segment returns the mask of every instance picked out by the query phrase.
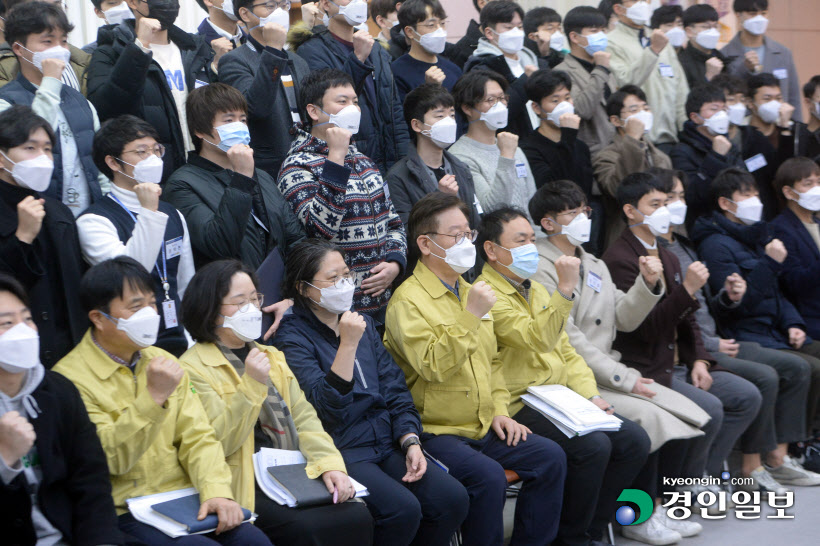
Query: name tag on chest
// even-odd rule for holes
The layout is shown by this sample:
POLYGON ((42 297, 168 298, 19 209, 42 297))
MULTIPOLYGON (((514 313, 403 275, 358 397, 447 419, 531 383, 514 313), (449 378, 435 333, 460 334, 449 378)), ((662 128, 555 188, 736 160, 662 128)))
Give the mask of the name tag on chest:
POLYGON ((749 172, 754 172, 759 169, 764 167, 768 164, 766 159, 764 155, 760 153, 745 160, 745 164, 749 172))
POLYGON ((659 63, 659 72, 662 77, 666 77, 670 78, 674 77, 674 72, 672 66, 665 63, 659 63))
POLYGON ((180 256, 182 249, 183 237, 181 236, 165 242, 166 255, 166 259, 170 260, 171 259, 180 256))
POLYGON ((596 293, 600 293, 602 288, 602 278, 594 272, 589 272, 587 276, 587 280, 586 282, 587 286, 594 290, 596 293))
POLYGON ((786 79, 788 79, 788 73, 787 69, 781 68, 773 70, 773 74, 776 78, 781 80, 786 79))
POLYGON ((162 302, 162 308, 164 319, 166 329, 178 326, 178 322, 175 304, 174 300, 167 300, 162 302))
POLYGON ((518 178, 525 178, 527 175, 526 165, 523 163, 516 163, 515 167, 516 169, 516 173, 518 178))

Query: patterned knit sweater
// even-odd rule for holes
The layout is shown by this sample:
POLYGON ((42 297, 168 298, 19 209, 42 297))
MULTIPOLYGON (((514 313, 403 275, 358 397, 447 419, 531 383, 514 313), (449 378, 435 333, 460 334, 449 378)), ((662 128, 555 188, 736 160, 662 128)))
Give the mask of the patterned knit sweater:
POLYGON ((333 241, 345 251, 347 263, 356 276, 356 289, 352 310, 381 316, 393 291, 389 289, 377 297, 366 295, 361 289, 361 283, 368 275, 370 269, 381 262, 394 261, 404 270, 406 263, 407 245, 404 227, 388 196, 382 176, 373 162, 351 145, 345 158, 344 167, 329 161, 327 143, 300 129, 283 164, 278 179, 279 189, 305 227, 308 237, 323 238, 333 241))

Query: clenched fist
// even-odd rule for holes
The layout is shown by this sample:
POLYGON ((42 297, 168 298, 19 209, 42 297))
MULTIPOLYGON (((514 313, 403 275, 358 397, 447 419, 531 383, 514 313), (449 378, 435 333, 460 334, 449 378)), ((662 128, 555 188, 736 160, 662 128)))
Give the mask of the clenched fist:
POLYGON ((286 42, 287 34, 287 29, 277 23, 269 22, 265 24, 262 30, 263 38, 265 45, 281 51, 283 49, 286 42))
POLYGON ((492 288, 485 281, 479 281, 473 285, 468 294, 466 308, 467 311, 479 318, 484 317, 492 308, 496 302, 497 298, 492 288))
POLYGON ((227 155, 232 170, 247 177, 251 178, 254 176, 255 166, 253 154, 253 149, 244 144, 236 144, 228 150, 227 155))
POLYGON ((159 200, 162 192, 160 185, 153 183, 139 183, 134 186, 134 192, 135 192, 141 207, 146 210, 157 212, 159 200))
POLYGON ((712 148, 714 152, 722 156, 726 156, 729 152, 732 146, 731 141, 723 135, 716 135, 712 143, 712 148))
POLYGON ((60 80, 65 67, 65 62, 59 59, 51 58, 47 58, 42 60, 42 72, 44 77, 51 77, 60 80))
POLYGON ((18 228, 15 235, 21 241, 27 244, 32 244, 42 228, 42 223, 45 216, 44 204, 45 200, 41 198, 39 199, 29 195, 17 204, 18 220, 18 228))
POLYGON ((634 117, 630 117, 626 122, 624 128, 625 133, 629 136, 637 140, 641 139, 645 133, 645 126, 643 122, 638 118, 634 117))
POLYGON ((779 263, 783 263, 787 257, 788 253, 783 243, 778 239, 774 239, 765 246, 765 252, 770 258, 779 263))
POLYGON ((508 132, 501 132, 497 134, 497 145, 500 151, 500 156, 509 159, 514 159, 519 139, 518 135, 508 132))
POLYGON ((352 133, 346 129, 335 126, 330 126, 326 132, 325 139, 328 145, 328 159, 333 162, 343 166, 349 147, 352 136, 352 133))
POLYGON ((251 378, 262 384, 267 384, 268 379, 271 366, 270 361, 267 354, 254 347, 249 352, 245 360, 245 371, 251 378))
POLYGON ((646 284, 650 289, 654 289, 657 285, 663 273, 663 266, 660 258, 653 256, 641 256, 639 259, 639 266, 640 272, 646 284))
POLYGON ((375 43, 374 39, 367 30, 362 30, 354 32, 353 39, 354 55, 363 63, 367 60, 375 43))
POLYGON ((184 372, 177 361, 163 357, 155 357, 149 364, 146 371, 147 381, 147 389, 152 398, 159 406, 163 406, 167 400, 175 390, 183 376, 184 372))
POLYGON ((446 193, 458 196, 458 190, 459 188, 455 176, 450 174, 441 178, 438 182, 438 188, 442 193, 446 193))
POLYGON ((721 73, 724 67, 724 63, 717 57, 712 57, 707 60, 705 64, 706 70, 705 76, 707 81, 711 81, 714 77, 721 73))
POLYGON ((214 66, 218 67, 219 61, 226 53, 230 52, 233 48, 233 42, 227 38, 221 36, 221 37, 211 41, 211 47, 214 52, 213 62, 214 66))
POLYGON ((565 113, 559 117, 560 127, 563 128, 578 129, 580 126, 581 118, 577 114, 571 113, 565 113))
POLYGON ((606 51, 598 51, 593 54, 593 63, 597 66, 601 66, 605 68, 609 68, 610 66, 611 54, 606 51))
POLYGON ((445 74, 438 66, 432 65, 425 73, 425 83, 430 83, 440 85, 443 83, 446 78, 445 74))
POLYGON ((340 344, 352 346, 357 346, 366 329, 366 323, 364 318, 358 313, 350 311, 346 311, 341 317, 339 323, 339 330, 340 344))
POLYGON ((558 283, 557 287, 561 294, 571 297, 579 281, 581 260, 574 256, 563 255, 555 260, 554 265, 558 278, 558 283))
POLYGON ((9 411, 0 418, 0 455, 7 466, 12 467, 25 455, 30 451, 36 438, 34 428, 28 420, 16 411, 9 411))
POLYGON ((650 37, 650 47, 655 54, 659 55, 669 42, 669 39, 664 32, 659 29, 654 29, 650 37))
POLYGON ((700 261, 694 262, 688 267, 683 284, 684 287, 693 298, 699 289, 700 290, 706 283, 709 277, 709 272, 706 266, 700 261))
POLYGON ((150 48, 150 45, 154 40, 156 34, 162 31, 160 22, 156 19, 142 17, 137 26, 137 38, 144 48, 150 48))
POLYGON ((729 299, 733 302, 740 302, 745 294, 747 287, 745 279, 737 273, 733 273, 727 277, 725 282, 724 289, 729 299))

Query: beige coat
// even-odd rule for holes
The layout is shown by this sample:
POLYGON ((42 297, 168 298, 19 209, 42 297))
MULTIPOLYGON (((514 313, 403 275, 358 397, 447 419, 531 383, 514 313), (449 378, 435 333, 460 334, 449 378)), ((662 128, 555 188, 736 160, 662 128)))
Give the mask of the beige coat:
MULTIPOLYGON (((620 363, 620 353, 611 349, 617 330, 631 331, 639 326, 663 294, 663 288, 654 295, 640 278, 626 294, 616 288, 604 262, 578 248, 583 270, 583 277, 574 291, 576 301, 565 329, 572 345, 593 371, 602 396, 615 407, 618 413, 640 424, 647 432, 651 440, 651 451, 656 450, 667 441, 694 437, 704 434, 698 429, 710 420, 708 415, 692 401, 672 390, 657 384, 648 387, 657 393, 652 399, 630 393, 641 373, 620 363), (589 286, 593 274, 600 278, 601 287, 598 292, 589 286)), ((542 283, 550 292, 557 288, 558 281, 553 262, 563 253, 547 239, 540 239, 535 242, 540 256, 538 271, 531 280, 542 283)))
POLYGON ((611 243, 619 237, 625 226, 621 210, 616 201, 616 192, 622 180, 629 174, 644 171, 653 166, 668 169, 672 168, 671 159, 647 140, 640 141, 626 135, 615 132, 612 143, 591 157, 594 174, 602 193, 606 210, 606 224, 605 229, 606 237, 605 248, 609 247, 611 243))
POLYGON ((616 81, 612 73, 606 68, 597 66, 590 72, 571 54, 567 54, 562 62, 553 69, 567 72, 571 78, 572 84, 571 94, 576 114, 581 118, 581 124, 579 130, 579 137, 590 149, 593 154, 608 144, 613 136, 614 129, 606 113, 606 101, 604 97, 604 88, 606 84, 613 93, 617 88, 616 81))

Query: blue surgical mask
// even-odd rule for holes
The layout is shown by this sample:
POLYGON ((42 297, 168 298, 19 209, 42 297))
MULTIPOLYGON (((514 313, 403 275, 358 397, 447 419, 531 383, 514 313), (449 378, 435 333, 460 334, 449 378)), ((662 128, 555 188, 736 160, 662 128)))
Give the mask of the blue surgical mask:
POLYGON ((608 44, 608 40, 607 36, 604 32, 600 31, 596 33, 586 37, 588 41, 588 45, 584 47, 585 50, 589 55, 593 55, 594 53, 606 50, 608 44))
POLYGON ((222 150, 226 152, 235 145, 240 144, 248 145, 250 142, 250 136, 248 128, 246 124, 241 122, 232 122, 216 127, 218 133, 221 140, 217 146, 222 150))
POLYGON ((536 273, 539 261, 539 255, 536 246, 532 243, 511 249, 507 249, 498 245, 499 247, 509 251, 513 260, 511 264, 504 264, 499 261, 499 263, 508 269, 514 274, 520 278, 527 279, 536 273))

